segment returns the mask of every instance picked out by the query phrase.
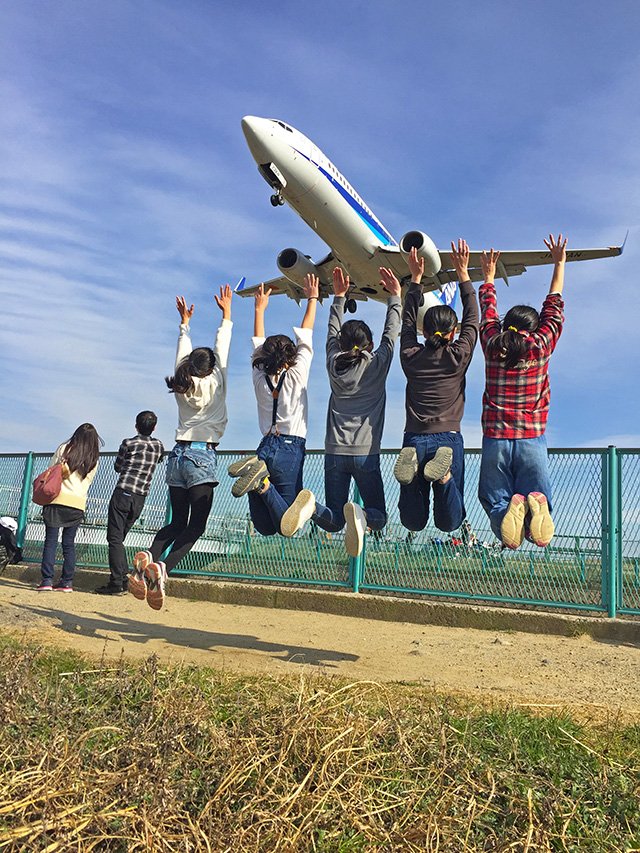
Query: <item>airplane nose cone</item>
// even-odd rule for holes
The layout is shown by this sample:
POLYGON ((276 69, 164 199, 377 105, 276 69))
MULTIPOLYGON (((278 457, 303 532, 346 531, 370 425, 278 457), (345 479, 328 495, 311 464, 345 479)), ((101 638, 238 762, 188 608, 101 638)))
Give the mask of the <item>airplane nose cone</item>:
POLYGON ((258 163, 265 162, 267 142, 270 136, 269 129, 269 122, 265 119, 253 116, 245 116, 241 122, 242 129, 247 143, 253 157, 258 163))

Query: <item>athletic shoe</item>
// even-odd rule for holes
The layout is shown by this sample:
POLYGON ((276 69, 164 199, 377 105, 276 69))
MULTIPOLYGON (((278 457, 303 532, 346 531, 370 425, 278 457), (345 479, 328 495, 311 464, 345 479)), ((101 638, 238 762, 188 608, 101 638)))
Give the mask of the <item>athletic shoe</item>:
POLYGON ((501 535, 504 545, 511 549, 516 549, 522 544, 524 537, 524 523, 527 510, 527 501, 523 495, 517 494, 512 496, 509 506, 501 524, 501 535))
POLYGON ((52 591, 53 587, 51 582, 41 581, 35 590, 40 591, 52 591))
POLYGON ((280 531, 284 537, 290 537, 304 526, 305 522, 311 518, 315 510, 315 498, 312 492, 307 489, 303 489, 298 494, 291 506, 287 509, 282 517, 280 524, 280 531))
POLYGON ((147 587, 145 573, 146 569, 153 559, 150 551, 142 551, 135 554, 133 561, 134 568, 132 573, 128 575, 128 590, 138 600, 145 600, 147 596, 147 587))
POLYGON ((95 593, 101 595, 110 595, 117 596, 126 594, 127 590, 121 587, 113 585, 106 583, 108 584, 99 587, 94 590, 95 593))
POLYGON ((160 610, 163 606, 165 598, 165 589, 167 574, 165 563, 161 561, 149 564, 146 569, 146 576, 148 580, 147 597, 147 602, 150 607, 155 610, 160 610))
POLYGON ((239 461, 231 464, 228 468, 228 474, 232 477, 239 477, 244 475, 249 469, 252 466, 259 461, 256 455, 243 456, 239 461))
POLYGON ((65 593, 69 593, 73 592, 72 585, 64 584, 60 581, 56 583, 52 586, 53 591, 59 591, 65 593))
POLYGON ((545 495, 539 492, 531 492, 527 498, 528 506, 531 513, 530 528, 530 535, 535 544, 540 547, 545 547, 549 544, 553 537, 555 528, 552 518, 549 512, 548 501, 545 495))
POLYGON ((423 475, 426 481, 433 482, 443 479, 447 474, 450 471, 453 457, 453 452, 452 448, 443 446, 438 448, 433 458, 425 464, 423 475))
POLYGON ((261 487, 268 475, 268 470, 265 463, 255 457, 255 461, 250 464, 245 471, 245 473, 236 480, 232 487, 232 495, 235 497, 240 497, 251 491, 257 490, 261 487))
POLYGON ((411 483, 415 477, 418 469, 417 455, 415 447, 403 447, 394 466, 394 475, 397 481, 402 485, 407 485, 411 483))
POLYGON ((344 504, 343 511, 346 523, 345 538, 345 547, 350 556, 356 558, 361 554, 367 525, 365 513, 361 506, 352 502, 344 504))

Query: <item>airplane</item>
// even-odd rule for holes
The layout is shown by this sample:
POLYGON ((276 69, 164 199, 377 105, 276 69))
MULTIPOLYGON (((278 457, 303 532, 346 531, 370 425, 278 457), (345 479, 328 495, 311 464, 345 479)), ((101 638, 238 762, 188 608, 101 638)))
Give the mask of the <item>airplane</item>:
MULTIPOLYGON (((391 268, 404 287, 411 280, 407 260, 413 246, 426 263, 423 281, 424 298, 421 314, 434 304, 455 305, 457 282, 448 251, 437 249, 431 238, 421 231, 409 231, 397 242, 335 166, 311 140, 283 121, 252 116, 242 118, 243 133, 261 175, 273 190, 270 200, 274 208, 287 203, 318 235, 329 246, 329 253, 317 262, 296 248, 284 248, 277 257, 277 264, 282 276, 263 283, 266 289, 285 294, 299 303, 304 296, 302 287, 306 274, 313 273, 320 279, 320 300, 332 294, 333 267, 340 266, 352 281, 345 309, 355 314, 358 301, 375 300, 385 303, 388 295, 381 284, 379 270, 381 266, 391 268)), ((550 253, 546 250, 502 251, 498 263, 498 273, 508 286, 510 277, 524 273, 529 266, 553 263, 550 253)), ((567 262, 616 256, 622 253, 625 244, 619 247, 567 251, 567 262)), ((472 281, 482 280, 481 252, 471 251, 469 263, 469 276, 472 281)), ((244 280, 235 288, 239 295, 244 297, 253 296, 260 285, 247 286, 244 280)))

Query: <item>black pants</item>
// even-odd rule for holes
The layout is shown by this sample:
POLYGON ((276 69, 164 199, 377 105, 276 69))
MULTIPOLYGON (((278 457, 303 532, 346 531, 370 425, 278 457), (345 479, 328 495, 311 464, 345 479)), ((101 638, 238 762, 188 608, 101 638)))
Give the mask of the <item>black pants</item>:
POLYGON ((214 487, 214 483, 203 483, 188 489, 170 486, 169 488, 172 516, 171 523, 158 531, 151 546, 151 552, 154 562, 158 560, 167 548, 173 545, 165 560, 167 572, 171 571, 190 550, 205 530, 212 504, 214 487))
POLYGON ((141 513, 145 502, 146 496, 129 493, 121 489, 115 488, 109 506, 108 517, 107 540, 109 548, 110 585, 122 588, 124 583, 128 568, 127 558, 124 546, 124 539, 141 513))

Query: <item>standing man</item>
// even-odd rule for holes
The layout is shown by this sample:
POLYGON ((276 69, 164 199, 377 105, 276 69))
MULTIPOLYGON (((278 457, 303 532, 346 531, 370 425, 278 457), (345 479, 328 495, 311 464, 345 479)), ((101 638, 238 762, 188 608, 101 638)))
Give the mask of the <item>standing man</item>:
POLYGON ((127 593, 127 577, 128 567, 124 543, 125 538, 142 511, 151 483, 157 463, 162 459, 164 448, 160 440, 150 437, 157 424, 157 417, 153 411, 143 411, 137 415, 136 424, 137 436, 122 441, 114 467, 120 475, 109 504, 107 538, 109 549, 110 578, 108 583, 97 588, 95 592, 102 595, 121 595, 127 593))

